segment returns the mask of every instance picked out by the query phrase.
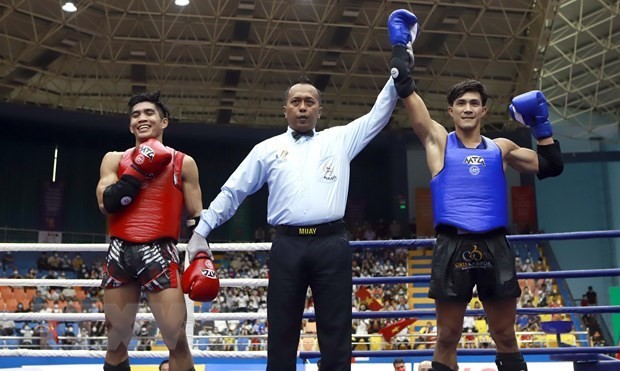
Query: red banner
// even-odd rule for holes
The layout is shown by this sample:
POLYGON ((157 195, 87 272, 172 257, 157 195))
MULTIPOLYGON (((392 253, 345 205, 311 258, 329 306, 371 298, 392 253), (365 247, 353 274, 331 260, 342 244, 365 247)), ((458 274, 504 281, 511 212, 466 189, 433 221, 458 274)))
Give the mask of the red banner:
POLYGON ((373 311, 377 311, 382 310, 383 306, 379 301, 374 298, 370 292, 365 286, 361 286, 356 292, 356 296, 363 302, 364 302, 369 309, 373 311))
POLYGON ((59 343, 59 339, 57 331, 58 321, 49 321, 48 324, 49 336, 50 334, 56 343, 57 344, 59 343))
POLYGON ((404 319, 397 322, 391 324, 380 330, 379 331, 386 341, 390 342, 392 338, 402 331, 404 329, 410 325, 417 321, 417 318, 412 318, 408 319, 404 319))

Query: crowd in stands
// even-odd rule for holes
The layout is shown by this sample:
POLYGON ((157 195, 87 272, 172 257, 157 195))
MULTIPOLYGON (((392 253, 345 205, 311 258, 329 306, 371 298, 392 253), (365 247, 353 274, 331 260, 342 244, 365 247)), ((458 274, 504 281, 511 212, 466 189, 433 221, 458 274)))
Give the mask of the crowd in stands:
MULTIPOLYGON (((103 313, 103 290, 99 287, 65 287, 51 286, 0 288, 0 310, 14 312, 77 313, 103 313)), ((54 324, 44 321, 0 321, 0 335, 14 339, 13 343, 3 343, 42 349, 57 346, 66 349, 88 349, 97 350, 105 348, 105 327, 103 321, 91 321, 54 324), (57 345, 54 338, 56 334, 60 337, 57 345)), ((9 278, 82 279, 100 279, 102 272, 102 253, 76 253, 40 252, 36 258, 36 266, 31 266, 34 253, 7 253, 2 256, 0 274, 9 278)), ((265 319, 240 321, 196 321, 194 328, 194 345, 200 349, 217 350, 265 350, 268 327, 265 319)), ((433 348, 436 337, 434 321, 424 321, 405 327, 387 342, 380 334, 381 330, 402 319, 355 319, 352 324, 352 345, 358 349, 414 349, 433 348)), ((408 276, 408 250, 404 248, 369 248, 353 250, 352 273, 354 277, 408 276)), ((411 310, 411 294, 407 284, 377 284, 362 286, 354 286, 351 299, 353 311, 381 310, 386 311, 411 310), (361 289, 367 294, 359 295, 361 289)), ((267 301, 266 287, 223 287, 213 303, 196 303, 195 312, 246 312, 266 313, 267 301)), ((267 252, 228 252, 215 254, 219 278, 254 279, 268 279, 267 252)), ((521 280, 522 293, 518 307, 547 307, 562 306, 563 300, 553 279, 521 280)), ((415 223, 404 229, 396 220, 389 223, 379 220, 375 225, 367 222, 351 225, 350 240, 375 240, 415 238, 415 223)), ((522 347, 541 345, 533 334, 541 333, 541 322, 552 320, 569 320, 565 315, 520 315, 514 320, 522 347)), ((484 316, 464 318, 461 346, 465 348, 486 348, 493 347, 484 316)), ((152 350, 157 343, 158 331, 153 321, 137 321, 134 330, 136 338, 131 346, 137 350, 152 350)), ((544 257, 527 254, 523 258, 517 254, 515 261, 518 272, 532 272, 549 270, 544 257)), ((300 345, 305 350, 316 350, 316 325, 310 320, 304 320, 300 345)), ((605 344, 595 318, 586 315, 583 320, 594 345, 605 344)), ((270 241, 275 233, 269 228, 258 227, 253 237, 256 242, 270 241)), ((583 296, 589 305, 596 305, 596 294, 590 291, 583 296)), ((469 308, 481 309, 482 305, 475 294, 469 308)), ((306 310, 313 311, 312 293, 308 291, 306 310)), ((146 300, 141 300, 139 312, 149 312, 146 300)))

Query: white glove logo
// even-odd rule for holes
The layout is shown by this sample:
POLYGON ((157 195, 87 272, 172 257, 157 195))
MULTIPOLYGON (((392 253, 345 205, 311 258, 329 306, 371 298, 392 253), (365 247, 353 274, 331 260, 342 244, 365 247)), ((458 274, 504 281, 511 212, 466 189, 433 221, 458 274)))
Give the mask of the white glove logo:
POLYGON ((399 72, 397 68, 393 67, 394 68, 391 68, 390 72, 391 76, 393 79, 397 79, 399 75, 399 72))

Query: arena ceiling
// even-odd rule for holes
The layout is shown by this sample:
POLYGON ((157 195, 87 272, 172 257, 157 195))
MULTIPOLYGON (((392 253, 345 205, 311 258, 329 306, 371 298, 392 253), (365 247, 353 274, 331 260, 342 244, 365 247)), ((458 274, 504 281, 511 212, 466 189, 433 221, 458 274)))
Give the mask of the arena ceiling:
MULTIPOLYGON (((0 99, 9 102, 105 114, 126 112, 126 103, 131 93, 161 89, 175 119, 185 122, 197 122, 229 126, 283 127, 283 91, 301 74, 308 75, 324 92, 322 127, 344 124, 368 111, 387 78, 391 47, 387 35, 386 22, 391 10, 409 8, 420 19, 421 33, 414 46, 416 61, 414 72, 418 88, 435 119, 447 125, 445 93, 452 84, 466 78, 477 78, 487 85, 491 97, 485 129, 504 130, 517 126, 508 117, 506 108, 512 96, 537 87, 546 93, 553 110, 562 117, 574 117, 575 112, 591 112, 593 116, 581 116, 570 136, 587 138, 600 129, 588 118, 600 114, 611 116, 615 121, 602 132, 617 131, 620 114, 620 93, 619 0, 419 0, 415 1, 307 0, 192 0, 187 7, 176 6, 173 0, 77 0, 75 13, 63 12, 60 0, 0 0, 0 99)), ((391 128, 408 128, 404 114, 396 112, 391 128)))

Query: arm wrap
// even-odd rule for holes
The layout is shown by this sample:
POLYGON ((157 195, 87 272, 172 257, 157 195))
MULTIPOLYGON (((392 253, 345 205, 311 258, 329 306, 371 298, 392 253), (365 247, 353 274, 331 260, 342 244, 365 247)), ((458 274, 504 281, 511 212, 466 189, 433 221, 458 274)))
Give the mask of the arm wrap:
POLYGON ((187 219, 186 224, 188 237, 192 235, 194 231, 194 230, 200 221, 201 217, 199 214, 198 216, 197 216, 187 219))
POLYGON ((411 75, 410 57, 405 46, 401 45, 394 45, 392 51, 392 57, 390 65, 392 78, 394 79, 395 87, 400 98, 405 98, 412 94, 415 90, 415 83, 411 75))
POLYGON ((554 177, 560 175, 563 171, 564 165, 559 143, 556 139, 552 145, 538 145, 537 150, 539 165, 539 170, 537 176, 541 180, 548 177, 554 177))
POLYGON ((141 182, 134 177, 127 175, 123 175, 119 181, 107 187, 103 193, 103 202, 105 210, 109 213, 115 213, 131 203, 140 190, 141 186, 141 182))

